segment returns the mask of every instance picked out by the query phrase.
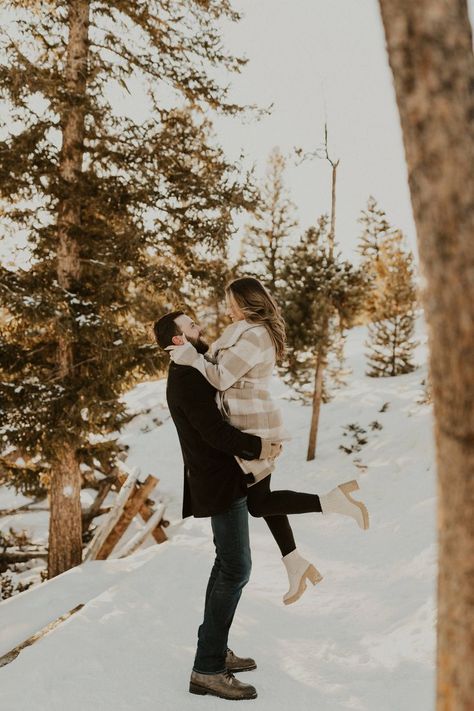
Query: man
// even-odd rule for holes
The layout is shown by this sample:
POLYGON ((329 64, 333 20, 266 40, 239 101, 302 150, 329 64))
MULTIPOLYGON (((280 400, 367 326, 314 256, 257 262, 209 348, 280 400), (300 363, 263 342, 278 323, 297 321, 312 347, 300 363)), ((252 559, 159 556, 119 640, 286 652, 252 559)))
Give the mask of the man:
MULTIPOLYGON (((224 421, 215 402, 215 390, 197 370, 191 367, 170 362, 166 394, 170 413, 177 429, 184 462, 183 516, 210 517, 216 556, 207 587, 203 621, 199 628, 197 649, 190 681, 189 692, 199 694, 211 694, 227 699, 252 699, 258 695, 255 688, 236 679, 233 672, 256 669, 254 659, 237 657, 227 646, 229 631, 242 590, 249 579, 251 568, 251 559, 248 528, 247 483, 246 475, 236 461, 235 456, 248 460, 278 456, 281 444, 262 440, 256 436, 241 432, 224 421)), ((184 343, 182 334, 203 354, 209 347, 201 337, 204 330, 182 311, 174 311, 160 318, 153 326, 157 342, 163 349, 184 343)))

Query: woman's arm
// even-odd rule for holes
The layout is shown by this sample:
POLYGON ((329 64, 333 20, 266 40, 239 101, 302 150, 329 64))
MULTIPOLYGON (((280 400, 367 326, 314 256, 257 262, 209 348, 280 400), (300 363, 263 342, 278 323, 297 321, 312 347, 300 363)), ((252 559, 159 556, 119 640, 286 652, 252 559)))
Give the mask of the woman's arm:
POLYGON ((275 458, 281 453, 281 442, 272 442, 249 433, 245 433, 232 426, 224 420, 218 408, 214 397, 215 393, 194 371, 189 371, 180 381, 176 395, 182 415, 200 434, 204 441, 216 449, 241 458, 245 460, 275 458))
POLYGON ((219 351, 216 364, 207 360, 203 355, 198 353, 192 344, 188 342, 182 345, 176 346, 170 351, 170 356, 175 363, 191 366, 200 371, 208 381, 217 389, 221 391, 225 390, 232 386, 263 358, 261 342, 257 332, 253 329, 249 329, 242 334, 235 344, 219 351))

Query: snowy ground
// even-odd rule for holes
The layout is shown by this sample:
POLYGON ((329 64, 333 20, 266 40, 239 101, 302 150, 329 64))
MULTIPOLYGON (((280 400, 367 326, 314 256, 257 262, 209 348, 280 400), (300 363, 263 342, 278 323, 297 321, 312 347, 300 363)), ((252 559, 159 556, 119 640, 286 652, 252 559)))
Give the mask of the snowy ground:
MULTIPOLYGON (((263 521, 250 519, 254 571, 240 601, 229 642, 236 653, 255 657, 259 669, 239 677, 256 685, 259 695, 252 705, 262 710, 327 711, 429 711, 434 708, 436 550, 434 449, 431 406, 418 404, 426 371, 426 350, 423 324, 418 322, 418 370, 406 376, 376 380, 364 376, 364 327, 351 331, 345 351, 352 371, 347 387, 322 409, 317 460, 307 464, 305 457, 310 409, 285 398, 286 389, 276 378, 273 386, 294 439, 286 445, 273 478, 273 487, 325 492, 341 481, 357 478, 371 517, 369 531, 361 531, 351 519, 313 514, 291 517, 298 546, 323 574, 323 582, 309 589, 297 603, 286 607, 280 600, 288 585, 279 553, 263 521), (351 442, 342 427, 354 422, 367 430, 368 443, 350 456, 338 448, 351 442), (368 427, 376 419, 383 429, 368 427)), ((92 707, 104 711, 176 711, 221 708, 225 700, 190 695, 186 688, 194 655, 197 627, 201 623, 204 592, 213 557, 209 518, 180 520, 182 463, 177 437, 165 405, 163 381, 140 384, 127 397, 128 405, 139 414, 122 435, 130 449, 128 462, 161 478, 157 492, 168 500, 169 541, 161 546, 151 545, 128 559, 89 563, 0 604, 0 655, 51 620, 80 602, 87 603, 80 611, 0 671, 0 707, 8 711, 81 711, 92 707)), ((37 516, 37 531, 47 528, 46 514, 26 514, 22 523, 32 524, 31 516, 37 516)), ((12 516, 1 528, 22 528, 12 516)), ((1 508, 6 505, 3 491, 0 497, 1 508)))

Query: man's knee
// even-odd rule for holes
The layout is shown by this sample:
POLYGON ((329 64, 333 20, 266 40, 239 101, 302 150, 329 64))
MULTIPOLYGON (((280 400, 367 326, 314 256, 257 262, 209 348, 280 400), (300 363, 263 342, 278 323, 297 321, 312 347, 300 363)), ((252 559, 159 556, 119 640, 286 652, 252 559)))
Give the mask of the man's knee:
POLYGON ((243 553, 238 560, 234 560, 222 565, 222 573, 231 583, 237 587, 243 587, 249 582, 252 566, 250 551, 243 553))
POLYGON ((242 577, 243 585, 247 584, 250 578, 250 576, 252 568, 252 562, 251 558, 250 553, 249 554, 242 569, 242 577))
POLYGON ((244 587, 249 581, 251 572, 251 562, 247 567, 243 568, 242 569, 239 576, 239 583, 240 587, 244 587))

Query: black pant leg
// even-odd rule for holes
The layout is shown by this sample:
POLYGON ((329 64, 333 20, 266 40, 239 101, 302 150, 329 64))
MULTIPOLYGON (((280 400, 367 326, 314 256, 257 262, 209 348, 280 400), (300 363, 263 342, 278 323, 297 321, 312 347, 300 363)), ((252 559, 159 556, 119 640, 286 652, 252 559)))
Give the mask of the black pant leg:
POLYGON ((295 550, 296 546, 292 530, 287 516, 283 515, 274 515, 276 516, 263 517, 274 539, 278 546, 283 557, 295 550))
POLYGON ((251 515, 261 517, 318 512, 322 511, 320 500, 318 495, 301 492, 297 492, 290 490, 284 490, 270 491, 270 484, 271 474, 256 484, 248 488, 248 508, 251 515))

